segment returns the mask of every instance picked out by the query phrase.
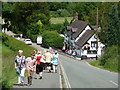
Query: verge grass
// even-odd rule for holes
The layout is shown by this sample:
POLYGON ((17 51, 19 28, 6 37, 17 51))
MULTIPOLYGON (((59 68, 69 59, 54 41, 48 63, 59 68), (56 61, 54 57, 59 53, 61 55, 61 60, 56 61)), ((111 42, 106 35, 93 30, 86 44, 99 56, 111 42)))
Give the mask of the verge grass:
POLYGON ((3 33, 2 34, 2 44, 0 46, 0 50, 2 47, 2 86, 3 90, 5 88, 12 88, 13 84, 17 83, 17 76, 14 66, 14 61, 15 57, 18 53, 19 48, 20 49, 24 51, 24 55, 27 57, 31 55, 30 54, 34 51, 32 50, 36 50, 36 49, 32 47, 27 45, 23 42, 15 39, 3 33))
POLYGON ((58 17, 56 18, 51 18, 50 21, 52 24, 56 24, 63 23, 65 22, 65 18, 67 19, 69 23, 70 23, 73 18, 73 17, 58 17))
POLYGON ((98 67, 102 69, 108 70, 114 72, 120 73, 120 65, 119 64, 120 60, 120 56, 118 52, 120 51, 120 48, 117 46, 114 46, 106 48, 106 50, 103 56, 102 56, 96 61, 90 62, 91 65, 98 67))

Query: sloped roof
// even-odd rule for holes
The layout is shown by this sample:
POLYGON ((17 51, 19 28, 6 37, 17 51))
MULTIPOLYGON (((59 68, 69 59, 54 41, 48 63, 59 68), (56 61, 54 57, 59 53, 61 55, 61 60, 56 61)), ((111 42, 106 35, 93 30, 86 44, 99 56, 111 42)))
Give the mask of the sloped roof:
POLYGON ((82 31, 88 24, 87 22, 78 20, 76 20, 69 25, 73 28, 77 28, 77 31, 73 33, 73 32, 70 31, 72 30, 67 30, 65 33, 69 36, 71 36, 72 33, 72 38, 77 38, 82 31))
POLYGON ((74 43, 79 46, 83 46, 92 36, 94 34, 94 30, 88 30, 82 35, 83 36, 79 38, 77 42, 74 43))

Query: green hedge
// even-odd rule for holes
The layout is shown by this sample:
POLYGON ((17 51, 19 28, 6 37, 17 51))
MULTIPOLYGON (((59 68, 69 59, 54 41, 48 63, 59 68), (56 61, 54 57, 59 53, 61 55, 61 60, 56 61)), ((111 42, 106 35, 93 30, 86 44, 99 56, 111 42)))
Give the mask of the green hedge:
POLYGON ((58 31, 44 31, 42 35, 43 37, 43 41, 42 46, 48 48, 49 47, 53 47, 62 48, 63 46, 63 44, 64 38, 60 36, 59 35, 57 32, 58 31))
POLYGON ((17 52, 19 50, 23 50, 24 51, 24 55, 27 56, 29 56, 31 52, 32 54, 33 50, 34 50, 36 49, 32 47, 27 45, 23 42, 15 39, 14 38, 3 33, 2 36, 2 43, 6 46, 10 48, 12 50, 17 52))
POLYGON ((111 47, 107 47, 104 55, 103 56, 102 55, 100 59, 96 61, 90 62, 90 64, 104 69, 115 72, 120 72, 120 65, 119 64, 120 60, 120 56, 118 52, 120 52, 120 48, 117 46, 113 46, 111 47))

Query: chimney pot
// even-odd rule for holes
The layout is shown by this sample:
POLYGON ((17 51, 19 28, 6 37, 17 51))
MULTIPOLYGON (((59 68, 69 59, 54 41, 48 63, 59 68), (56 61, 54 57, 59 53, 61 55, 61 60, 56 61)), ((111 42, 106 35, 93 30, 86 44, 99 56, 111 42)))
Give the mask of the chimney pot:
POLYGON ((74 15, 74 20, 78 20, 78 13, 77 11, 74 15))

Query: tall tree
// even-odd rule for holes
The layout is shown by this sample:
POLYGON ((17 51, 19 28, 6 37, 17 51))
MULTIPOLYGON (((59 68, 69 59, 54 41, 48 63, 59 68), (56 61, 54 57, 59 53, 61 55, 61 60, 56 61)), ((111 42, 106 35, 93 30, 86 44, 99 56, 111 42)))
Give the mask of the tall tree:
POLYGON ((11 26, 13 30, 14 30, 17 34, 19 30, 21 32, 25 35, 27 31, 26 26, 30 24, 31 23, 35 23, 39 21, 37 20, 42 20, 40 21, 44 24, 49 24, 50 15, 49 14, 49 8, 47 3, 45 2, 27 2, 21 3, 23 2, 19 2, 15 3, 17 2, 14 3, 7 3, 3 4, 4 9, 3 16, 4 17, 8 19, 10 22, 11 20, 11 26), (14 8, 13 9, 12 8, 13 6, 13 4, 14 4, 14 8), (11 12, 11 8, 12 9, 12 14, 11 12))
POLYGON ((118 14, 117 7, 116 5, 112 5, 111 10, 109 13, 108 24, 107 37, 107 46, 118 45, 118 40, 119 36, 118 35, 120 31, 120 29, 119 24, 120 26, 118 14))

